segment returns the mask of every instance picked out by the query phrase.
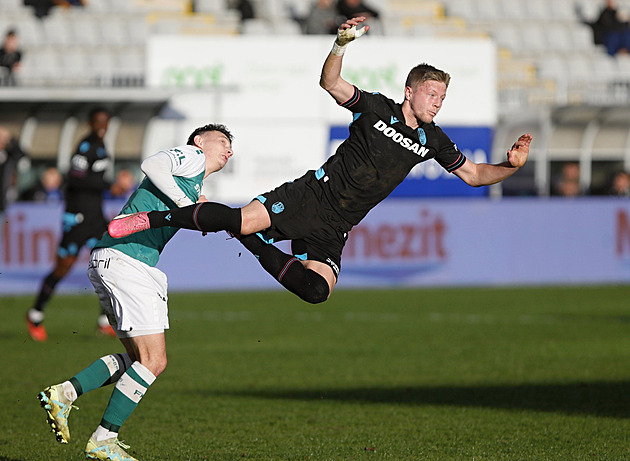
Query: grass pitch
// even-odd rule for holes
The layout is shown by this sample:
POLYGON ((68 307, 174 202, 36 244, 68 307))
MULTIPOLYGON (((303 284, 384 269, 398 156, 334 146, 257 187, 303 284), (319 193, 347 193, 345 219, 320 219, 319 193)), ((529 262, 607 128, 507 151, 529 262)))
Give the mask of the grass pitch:
MULTIPOLYGON (((563 460, 630 460, 630 287, 613 286, 577 288, 469 289, 435 289, 383 291, 336 291, 328 302, 312 307, 286 292, 187 294, 170 294, 171 329, 167 334, 169 364, 121 430, 121 439, 132 445, 130 452, 142 460, 563 460)), ((96 295, 54 297, 47 312, 48 343, 33 343, 25 331, 24 315, 33 297, 0 297, 2 362, 0 380, 5 400, 0 435, 0 461, 80 460, 88 438, 100 420, 112 387, 100 389, 82 396, 70 416, 71 444, 57 445, 35 397, 44 386, 65 380, 101 356, 123 350, 116 340, 95 336, 97 305, 96 295)))

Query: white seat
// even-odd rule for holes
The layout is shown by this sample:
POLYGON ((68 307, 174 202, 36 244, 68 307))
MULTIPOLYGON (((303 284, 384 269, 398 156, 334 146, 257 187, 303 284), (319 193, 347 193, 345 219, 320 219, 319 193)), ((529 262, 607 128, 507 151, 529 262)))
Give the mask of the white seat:
POLYGON ((587 57, 581 54, 571 54, 567 59, 567 64, 569 80, 574 81, 580 82, 587 81, 591 79, 592 69, 591 63, 587 57))
POLYGON ((287 18, 286 19, 274 20, 273 23, 273 30, 274 34, 279 35, 302 35, 302 30, 299 24, 295 21, 291 19, 287 18))
POLYGON ((591 65, 592 71, 597 79, 600 79, 605 82, 613 80, 617 77, 618 71, 618 67, 616 58, 607 55, 602 53, 601 55, 596 55, 591 58, 591 65))
POLYGON ((554 20, 569 22, 573 22, 577 21, 575 12, 573 0, 554 0, 547 2, 549 7, 548 9, 551 16, 554 20))
POLYGON ((285 5, 284 0, 266 0, 262 2, 257 2, 254 7, 255 7, 256 17, 263 18, 273 22, 277 19, 286 18, 290 17, 289 13, 289 9, 285 5))
POLYGON ((88 78, 88 71, 87 58, 82 48, 76 46, 72 47, 66 47, 60 54, 61 71, 59 77, 64 79, 71 78, 77 83, 84 83, 84 79, 88 78))
POLYGON ((42 24, 46 43, 63 46, 73 45, 74 41, 74 38, 71 33, 71 24, 66 20, 65 15, 57 14, 43 19, 42 24))
POLYGON ((22 11, 24 8, 23 0, 3 0, 0 4, 0 13, 3 14, 9 12, 22 11))
POLYGON ((551 79, 560 82, 567 78, 567 64, 565 59, 558 55, 552 54, 547 54, 538 61, 538 65, 539 77, 551 79))
POLYGON ((145 45, 147 41, 151 34, 151 29, 145 17, 130 17, 126 22, 127 26, 126 27, 128 35, 129 43, 131 45, 145 45))
POLYGON ((539 22, 528 22, 521 25, 520 30, 524 50, 530 52, 536 52, 545 51, 548 49, 549 45, 547 41, 545 26, 539 22))
POLYGON ((522 0, 500 0, 500 7, 502 11, 502 19, 519 20, 523 20, 527 19, 528 13, 527 15, 526 3, 522 0))
POLYGON ((116 15, 109 15, 102 18, 98 21, 101 43, 111 45, 127 45, 130 40, 127 31, 127 25, 124 17, 116 15))
POLYGON ((242 33, 246 35, 269 35, 273 34, 273 29, 270 23, 265 20, 256 18, 254 19, 250 19, 243 21, 242 26, 242 33))
POLYGON ((227 4, 225 0, 195 0, 195 11, 203 13, 210 13, 215 15, 219 15, 223 13, 228 9, 227 4))
POLYGON ((475 6, 472 1, 451 0, 447 3, 446 8, 446 14, 449 16, 457 16, 462 18, 466 20, 470 20, 477 17, 477 11, 475 6))
POLYGON ((573 42, 570 29, 561 24, 555 24, 555 23, 543 29, 545 31, 549 50, 566 52, 571 50, 573 47, 573 42))
POLYGON ((515 52, 523 50, 524 46, 522 36, 518 28, 511 24, 503 23, 497 23, 494 28, 492 35, 499 46, 503 47, 515 52))
MULTIPOLYGON (((550 16, 550 2, 547 0, 527 0, 526 5, 526 9, 527 15, 529 20, 543 20, 547 21, 551 19, 550 16)), ((563 0, 554 0, 557 2, 563 0)))
POLYGON ((586 25, 579 24, 577 25, 573 25, 570 32, 571 36, 571 42, 573 50, 583 51, 587 51, 596 49, 597 47, 594 42, 592 29, 586 25))
POLYGON ((116 52, 117 62, 117 69, 125 76, 141 77, 144 73, 145 58, 144 49, 141 47, 124 47, 116 52))
POLYGON ((500 0, 476 0, 475 2, 474 19, 496 21, 500 20, 503 15, 500 3, 500 0))
POLYGON ((23 18, 14 24, 16 30, 20 39, 21 45, 28 48, 41 46, 43 44, 47 43, 44 37, 44 30, 41 21, 33 16, 27 18, 23 18))
POLYGON ((101 42, 101 37, 99 33, 99 27, 95 18, 92 15, 84 14, 79 17, 75 16, 72 21, 69 21, 74 43, 89 45, 99 45, 101 42))

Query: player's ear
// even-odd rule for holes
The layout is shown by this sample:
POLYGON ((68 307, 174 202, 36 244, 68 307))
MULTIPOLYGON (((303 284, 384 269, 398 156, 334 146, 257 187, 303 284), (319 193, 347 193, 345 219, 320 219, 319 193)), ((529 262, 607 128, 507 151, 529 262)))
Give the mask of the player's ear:
POLYGON ((197 147, 202 148, 203 146, 203 140, 202 136, 198 134, 193 139, 193 141, 197 147))

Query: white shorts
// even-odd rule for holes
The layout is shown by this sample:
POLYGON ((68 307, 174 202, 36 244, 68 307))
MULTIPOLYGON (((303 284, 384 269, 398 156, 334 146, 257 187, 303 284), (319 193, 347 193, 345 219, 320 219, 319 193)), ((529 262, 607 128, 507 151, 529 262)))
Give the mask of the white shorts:
POLYGON ((87 274, 99 298, 101 304, 119 338, 125 338, 160 333, 169 328, 167 299, 167 277, 162 271, 137 260, 117 250, 109 248, 100 248, 93 251, 90 257, 87 274))

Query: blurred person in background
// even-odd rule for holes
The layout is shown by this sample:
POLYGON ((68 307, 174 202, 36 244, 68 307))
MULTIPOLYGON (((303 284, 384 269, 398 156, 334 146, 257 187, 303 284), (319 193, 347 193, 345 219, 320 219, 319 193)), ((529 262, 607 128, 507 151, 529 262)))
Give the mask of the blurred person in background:
POLYGON ((580 184, 580 168, 578 162, 568 162, 563 164, 560 173, 553 183, 552 195, 567 197, 574 197, 582 195, 585 195, 586 192, 580 184))
POLYGON ((336 34, 339 22, 339 16, 336 9, 335 0, 316 0, 312 5, 309 13, 304 20, 304 29, 306 34, 336 34))
MULTIPOLYGON (((99 425, 89 438, 85 451, 88 459, 131 461, 136 460, 125 451, 128 447, 117 438, 121 427, 136 408, 148 389, 167 366, 165 331, 169 328, 167 282, 167 276, 156 267, 163 249, 179 229, 173 228, 151 230, 143 235, 114 240, 106 232, 92 251, 88 268, 88 275, 103 307, 107 313, 126 352, 104 356, 65 382, 48 387, 38 395, 58 442, 67 444, 70 439, 68 416, 76 399, 88 392, 110 384, 115 385, 99 425)), ((142 210, 162 210, 207 201, 201 192, 204 179, 223 168, 232 156, 232 135, 224 125, 209 124, 193 130, 186 144, 163 150, 145 159, 140 166, 146 177, 121 210, 123 214, 142 210)))
MULTIPOLYGON (((0 218, 2 218, 4 211, 9 204, 17 199, 18 193, 16 185, 17 181, 17 173, 21 171, 26 171, 30 165, 29 157, 22 151, 16 138, 4 127, 0 125, 0 218)), ((0 221, 0 233, 3 226, 0 221)))
POLYGON ((26 190, 21 196, 21 200, 41 202, 61 202, 63 199, 62 184, 63 186, 63 177, 57 168, 53 167, 49 167, 44 170, 34 186, 26 190))
POLYGON ((619 8, 615 0, 606 0, 604 5, 599 15, 595 21, 590 21, 584 17, 580 7, 576 4, 576 12, 582 23, 590 26, 593 31, 593 40, 596 45, 604 45, 608 54, 614 56, 619 53, 626 54, 630 52, 630 25, 627 18, 619 8))
POLYGON ((16 31, 12 29, 7 31, 0 49, 0 85, 7 86, 14 86, 17 84, 16 75, 20 71, 21 65, 22 53, 19 47, 19 40, 16 31))
POLYGON ((327 300, 337 282, 340 271, 342 252, 350 231, 376 206, 392 192, 418 163, 434 159, 448 172, 454 174, 471 186, 477 187, 497 183, 511 176, 526 162, 532 137, 528 134, 521 135, 507 152, 507 160, 499 164, 474 163, 465 156, 433 120, 441 109, 450 79, 450 75, 427 64, 420 64, 409 72, 404 88, 404 100, 400 104, 380 94, 361 90, 341 77, 342 59, 348 44, 365 33, 369 27, 357 28, 366 18, 358 17, 347 21, 340 26, 333 48, 324 62, 319 85, 332 96, 336 103, 353 114, 349 136, 319 169, 308 171, 304 176, 257 197, 242 208, 232 208, 214 201, 166 211, 143 212, 115 218, 108 227, 111 236, 120 237, 168 226, 211 232, 225 230, 237 237, 271 276, 287 289, 308 303, 319 303, 327 300), (290 239, 292 254, 284 253, 272 243, 290 239))
POLYGON ((250 0, 228 0, 228 4, 229 8, 237 10, 240 14, 241 18, 241 22, 250 19, 256 18, 256 13, 253 5, 250 0))
POLYGON ((630 173, 624 170, 619 170, 613 174, 608 190, 608 195, 620 197, 630 197, 630 173))
POLYGON ((104 198, 107 199, 128 200, 131 195, 136 188, 137 184, 134 174, 128 169, 121 169, 117 174, 114 182, 109 189, 105 191, 104 198))
POLYGON ((358 16, 364 17, 367 19, 374 18, 378 19, 380 15, 378 11, 372 8, 367 5, 361 0, 338 0, 337 7, 338 12, 346 19, 350 19, 358 16))
MULTIPOLYGON (((107 224, 102 208, 103 193, 111 186, 104 176, 111 166, 112 159, 107 153, 103 140, 108 128, 110 116, 106 108, 98 107, 91 110, 89 114, 90 133, 79 142, 70 162, 70 168, 66 176, 64 188, 65 210, 62 221, 63 233, 58 249, 54 268, 43 280, 37 297, 32 307, 27 311, 26 320, 29 333, 33 340, 41 342, 47 340, 47 333, 43 324, 45 309, 58 284, 70 271, 77 259, 81 249, 86 245, 90 250, 106 230, 107 224)), ((97 331, 108 336, 115 336, 104 312, 98 318, 97 331)))

